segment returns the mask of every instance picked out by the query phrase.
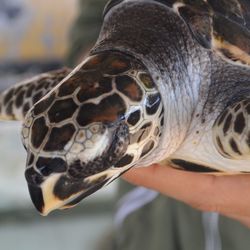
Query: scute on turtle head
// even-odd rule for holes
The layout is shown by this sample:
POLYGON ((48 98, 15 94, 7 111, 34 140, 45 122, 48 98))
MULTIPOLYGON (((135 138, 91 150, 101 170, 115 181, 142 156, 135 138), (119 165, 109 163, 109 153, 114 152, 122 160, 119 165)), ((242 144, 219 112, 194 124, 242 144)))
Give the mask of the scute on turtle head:
MULTIPOLYGON (((32 199, 36 207, 44 215, 57 208, 63 209, 73 206, 85 197, 113 180, 133 166, 136 160, 132 152, 136 145, 140 148, 139 142, 146 144, 149 139, 145 133, 145 139, 131 142, 133 128, 143 129, 142 110, 147 102, 151 106, 145 107, 145 119, 154 120, 154 113, 160 113, 160 97, 154 98, 154 103, 151 103, 156 90, 153 82, 143 66, 134 59, 116 51, 90 56, 86 61, 36 104, 28 113, 25 120, 22 133, 24 145, 28 152, 26 177, 32 199)), ((152 146, 147 153, 153 150, 152 146)), ((141 157, 145 156, 141 152, 141 157)), ((152 129, 148 132, 153 133, 152 129)))

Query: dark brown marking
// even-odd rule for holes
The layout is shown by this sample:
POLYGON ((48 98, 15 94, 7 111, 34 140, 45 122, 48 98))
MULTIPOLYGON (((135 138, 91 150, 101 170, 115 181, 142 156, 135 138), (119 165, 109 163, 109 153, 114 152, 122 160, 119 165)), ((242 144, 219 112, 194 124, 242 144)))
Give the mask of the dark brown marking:
POLYGON ((47 97, 38 103, 34 106, 34 114, 37 115, 38 115, 46 111, 50 106, 53 102, 55 98, 55 94, 50 94, 49 97, 47 97))
POLYGON ((31 140, 32 143, 35 148, 39 148, 43 141, 45 137, 46 136, 49 129, 48 128, 46 125, 45 119, 42 117, 36 120, 35 121, 32 127, 32 131, 31 140))
POLYGON ((43 181, 43 176, 39 174, 39 173, 35 171, 33 167, 29 168, 25 171, 25 177, 28 183, 29 184, 33 186, 35 186, 40 185, 43 181))
POLYGON ((108 93, 112 91, 112 79, 108 77, 101 77, 98 79, 93 79, 93 81, 91 82, 89 82, 84 85, 82 83, 81 89, 77 95, 78 100, 81 102, 83 102, 89 99, 98 97, 102 95, 103 94, 108 93))
POLYGON ((142 111, 138 110, 136 111, 131 114, 130 115, 127 120, 127 121, 130 125, 135 126, 140 120, 141 116, 141 112, 142 111))
POLYGON ((14 89, 10 89, 5 96, 3 102, 5 106, 8 102, 9 102, 12 97, 14 93, 14 89))
POLYGON ((44 88, 44 81, 48 80, 46 78, 42 78, 38 80, 36 84, 35 91, 36 91, 40 90, 44 88))
POLYGON ((38 102, 43 96, 43 92, 41 91, 37 93, 33 96, 32 100, 34 104, 38 102))
POLYGON ((144 73, 142 75, 141 73, 139 77, 142 82, 146 88, 151 89, 155 88, 155 85, 152 79, 148 74, 144 73))
POLYGON ((161 126, 165 125, 164 124, 164 117, 162 117, 160 123, 161 126))
POLYGON ((234 128, 235 132, 239 133, 240 134, 242 133, 246 125, 245 119, 243 113, 239 113, 236 118, 235 122, 234 123, 234 128))
POLYGON ((24 100, 25 90, 24 92, 23 90, 19 92, 16 98, 15 103, 16 107, 18 108, 22 106, 24 100))
POLYGON ((134 157, 132 155, 128 155, 128 154, 126 155, 115 164, 115 167, 118 168, 124 167, 128 165, 132 162, 134 157))
POLYGON ((223 129, 224 134, 226 134, 228 131, 231 125, 232 119, 233 117, 231 113, 227 116, 227 117, 224 124, 223 129))
POLYGON ((149 135, 151 131, 152 127, 152 123, 150 122, 148 123, 147 123, 140 128, 140 130, 131 136, 131 143, 132 141, 138 143, 146 139, 149 135))
POLYGON ((28 111, 29 111, 30 107, 29 102, 28 102, 24 104, 23 107, 23 115, 25 116, 28 111))
POLYGON ((122 55, 116 54, 112 54, 108 56, 108 58, 104 61, 106 62, 102 65, 102 69, 101 69, 103 73, 111 75, 117 75, 125 72, 129 70, 131 66, 129 60, 122 55))
POLYGON ((13 116, 13 101, 11 100, 8 104, 6 108, 6 114, 10 116, 13 116))
POLYGON ((83 65, 81 69, 84 70, 90 71, 93 70, 97 70, 104 61, 106 55, 104 54, 98 54, 100 55, 95 55, 90 57, 87 62, 83 65))
POLYGON ((250 116, 250 102, 246 107, 247 112, 250 116))
POLYGON ((14 89, 14 95, 18 95, 16 94, 20 93, 18 92, 22 90, 24 86, 22 85, 19 86, 14 89))
POLYGON ((230 141, 230 145, 234 152, 240 155, 242 155, 242 154, 239 149, 237 144, 233 138, 231 138, 230 141))
POLYGON ((217 123, 218 126, 220 126, 224 121, 228 113, 227 109, 226 112, 225 110, 219 119, 217 123))
POLYGON ((34 89, 34 85, 32 84, 30 84, 26 92, 26 98, 32 97, 31 96, 34 89))
POLYGON ((50 87, 50 83, 52 83, 46 80, 45 81, 43 84, 43 88, 46 89, 48 89, 50 87))
POLYGON ((39 158, 36 164, 37 168, 41 173, 44 176, 48 176, 53 173, 62 173, 66 171, 67 169, 67 165, 65 161, 63 159, 59 158, 52 158, 54 159, 49 158, 39 157, 39 158))
POLYGON ((59 91, 58 95, 61 97, 71 95, 77 88, 81 88, 77 96, 80 102, 84 102, 86 100, 100 96, 102 94, 110 92, 112 89, 112 82, 111 78, 107 77, 103 77, 103 75, 96 71, 94 72, 86 72, 78 71, 70 78, 59 87, 59 91))
POLYGON ((151 152, 151 151, 154 147, 154 141, 151 141, 149 142, 145 145, 143 149, 140 157, 144 157, 146 155, 151 152))
POLYGON ((126 109, 126 106, 123 100, 119 95, 115 94, 113 95, 108 97, 102 100, 98 105, 92 104, 89 103, 84 105, 81 107, 79 112, 77 118, 78 123, 82 126, 85 126, 91 123, 96 122, 113 122, 117 120, 122 117, 125 113, 126 109))
POLYGON ((33 164, 34 160, 34 155, 31 153, 30 153, 28 158, 27 161, 27 165, 30 166, 33 164))
POLYGON ((235 113, 236 112, 241 108, 241 104, 240 104, 236 105, 236 107, 234 109, 235 113))
POLYGON ((148 115, 154 115, 157 111, 159 107, 161 102, 161 98, 160 94, 157 93, 157 94, 150 95, 147 100, 146 107, 146 111, 148 115))
POLYGON ((216 141, 218 145, 221 150, 225 155, 230 156, 225 150, 222 143, 220 138, 217 136, 216 139, 216 141))
POLYGON ((220 172, 219 170, 213 169, 209 167, 194 163, 185 161, 180 159, 174 159, 170 161, 174 162, 172 163, 179 166, 184 170, 194 172, 202 172, 207 173, 216 172, 220 172))
POLYGON ((68 98, 70 99, 60 100, 55 102, 49 110, 48 113, 49 118, 51 123, 57 123, 67 119, 71 117, 75 112, 78 106, 77 106, 73 100, 74 99, 68 98))
POLYGON ((72 125, 74 124, 68 124, 64 126, 59 128, 53 128, 49 137, 49 139, 45 146, 44 150, 47 151, 60 151, 64 150, 65 145, 71 140, 75 132, 75 127, 72 125))
POLYGON ((142 100, 143 93, 141 89, 137 83, 134 79, 126 75, 122 76, 120 76, 116 77, 116 85, 118 90, 129 98, 133 101, 138 102, 142 100))

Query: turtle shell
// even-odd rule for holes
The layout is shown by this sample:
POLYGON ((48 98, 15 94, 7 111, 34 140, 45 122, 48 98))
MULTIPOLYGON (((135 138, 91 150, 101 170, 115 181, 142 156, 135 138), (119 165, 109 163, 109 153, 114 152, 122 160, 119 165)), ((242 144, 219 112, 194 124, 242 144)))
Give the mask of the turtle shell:
MULTIPOLYGON (((243 65, 250 66, 250 0, 152 0, 151 1, 166 5, 179 15, 186 23, 194 37, 200 44, 202 46, 213 51, 229 62, 243 65)), ((110 0, 104 12, 104 15, 113 7, 124 1, 125 0, 110 0)))

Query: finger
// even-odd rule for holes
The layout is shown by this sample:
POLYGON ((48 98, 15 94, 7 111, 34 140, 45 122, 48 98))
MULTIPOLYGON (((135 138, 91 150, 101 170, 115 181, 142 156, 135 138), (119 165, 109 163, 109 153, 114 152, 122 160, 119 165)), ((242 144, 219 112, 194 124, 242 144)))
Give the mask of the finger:
POLYGON ((158 165, 154 165, 150 167, 134 169, 128 172, 125 176, 126 180, 135 184, 144 186, 158 191, 164 194, 187 203, 198 209, 206 211, 213 211, 225 214, 234 214, 234 215, 250 217, 250 175, 240 175, 218 176, 194 173, 182 171, 167 167, 163 167, 158 165))

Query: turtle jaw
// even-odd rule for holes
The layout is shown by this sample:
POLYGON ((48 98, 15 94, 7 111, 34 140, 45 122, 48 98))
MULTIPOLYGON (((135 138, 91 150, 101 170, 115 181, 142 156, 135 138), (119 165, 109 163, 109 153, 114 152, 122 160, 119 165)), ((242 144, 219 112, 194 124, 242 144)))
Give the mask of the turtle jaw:
POLYGON ((28 184, 29 194, 30 192, 31 199, 35 207, 39 212, 41 215, 46 216, 52 211, 59 208, 63 205, 63 201, 56 197, 53 192, 55 184, 59 179, 61 175, 57 174, 52 176, 51 176, 46 180, 39 186, 32 185, 28 184))
POLYGON ((64 175, 56 174, 51 176, 43 182, 40 186, 28 185, 29 190, 32 202, 41 215, 46 216, 54 210, 59 209, 64 209, 69 208, 74 206, 84 198, 89 194, 84 195, 87 189, 82 189, 82 185, 78 185, 79 189, 80 190, 76 191, 76 185, 70 185, 70 182, 66 179, 64 175), (63 197, 63 193, 59 194, 58 191, 58 185, 62 185, 61 192, 63 192, 67 187, 67 192, 71 194, 63 197))
POLYGON ((40 186, 28 185, 29 190, 32 202, 41 215, 46 216, 51 212, 58 209, 62 210, 74 207, 83 199, 90 195, 105 185, 110 179, 101 179, 99 177, 97 182, 85 182, 83 181, 75 183, 69 179, 64 175, 56 174, 51 176, 46 180, 40 186), (67 192, 67 194, 64 193, 67 192))

